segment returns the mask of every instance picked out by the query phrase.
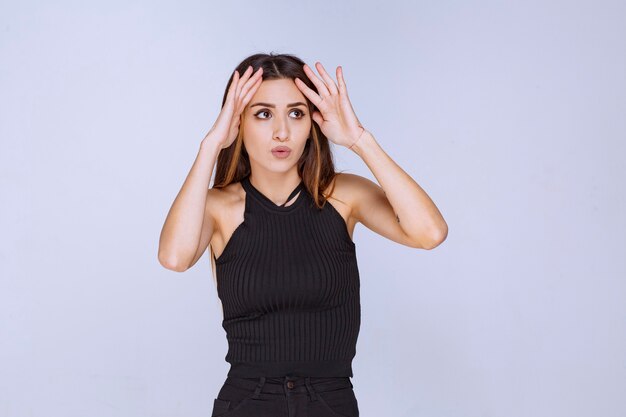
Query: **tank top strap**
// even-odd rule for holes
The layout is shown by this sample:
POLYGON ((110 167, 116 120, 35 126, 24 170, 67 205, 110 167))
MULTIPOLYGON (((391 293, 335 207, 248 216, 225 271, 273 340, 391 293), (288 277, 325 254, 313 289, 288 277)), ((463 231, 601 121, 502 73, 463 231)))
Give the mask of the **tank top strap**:
POLYGON ((290 212, 295 209, 304 202, 306 192, 306 188, 303 180, 293 189, 284 203, 280 205, 275 203, 252 185, 249 179, 249 175, 241 180, 242 187, 245 189, 246 193, 252 196, 256 202, 260 203, 264 207, 272 211, 285 213, 290 212), (290 205, 286 205, 289 201, 301 191, 303 192, 290 205))
POLYGON ((291 193, 286 200, 282 205, 279 206, 284 207, 285 207, 285 204, 291 200, 304 186, 304 184, 302 180, 298 185, 291 193))

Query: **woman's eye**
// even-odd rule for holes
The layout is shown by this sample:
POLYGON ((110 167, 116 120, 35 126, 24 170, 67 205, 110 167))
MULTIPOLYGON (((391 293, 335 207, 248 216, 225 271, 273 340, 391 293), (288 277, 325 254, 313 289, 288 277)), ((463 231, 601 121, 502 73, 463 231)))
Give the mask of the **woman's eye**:
MULTIPOLYGON (((256 117, 261 119, 265 119, 268 117, 259 117, 259 115, 267 113, 268 115, 270 111, 266 110, 261 110, 255 114, 256 117)), ((300 115, 295 118, 298 119, 304 117, 305 113, 300 110, 293 109, 290 113, 296 112, 300 115)))

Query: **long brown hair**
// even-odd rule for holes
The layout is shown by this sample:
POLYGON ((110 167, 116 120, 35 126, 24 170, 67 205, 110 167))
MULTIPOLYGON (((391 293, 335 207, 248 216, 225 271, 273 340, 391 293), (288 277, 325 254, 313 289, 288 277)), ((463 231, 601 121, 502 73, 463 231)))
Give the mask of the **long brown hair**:
MULTIPOLYGON (((303 153, 297 163, 297 171, 307 190, 312 196, 317 207, 321 209, 333 193, 335 185, 333 180, 337 174, 335 168, 328 138, 321 131, 317 123, 311 120, 310 136, 306 143, 303 153), (332 183, 332 188, 326 196, 324 192, 332 183)), ((262 80, 289 79, 299 78, 310 88, 317 93, 317 89, 303 70, 304 61, 294 55, 286 54, 268 54, 258 53, 245 58, 235 69, 242 75, 250 65, 255 72, 259 67, 263 67, 262 80)), ((240 117, 240 127, 237 137, 229 147, 221 150, 217 157, 216 170, 213 188, 223 188, 242 179, 250 174, 251 170, 248 154, 243 143, 243 120, 244 116, 243 111, 240 117)), ((222 103, 223 108, 234 75, 234 69, 224 91, 222 103)), ((305 96, 309 114, 320 110, 305 96)), ((216 280, 214 254, 211 245, 209 244, 213 275, 216 280)))

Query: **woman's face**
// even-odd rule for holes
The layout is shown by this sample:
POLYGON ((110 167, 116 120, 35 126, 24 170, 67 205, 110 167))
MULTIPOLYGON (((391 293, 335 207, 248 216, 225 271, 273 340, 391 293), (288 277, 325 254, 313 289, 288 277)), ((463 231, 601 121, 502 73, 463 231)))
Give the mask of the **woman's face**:
POLYGON ((243 128, 243 142, 248 153, 253 170, 276 172, 286 172, 296 167, 297 162, 302 154, 311 128, 312 121, 306 103, 306 98, 297 87, 292 79, 263 80, 244 111, 243 128), (286 146, 292 150, 287 156, 271 152, 276 146, 286 146))

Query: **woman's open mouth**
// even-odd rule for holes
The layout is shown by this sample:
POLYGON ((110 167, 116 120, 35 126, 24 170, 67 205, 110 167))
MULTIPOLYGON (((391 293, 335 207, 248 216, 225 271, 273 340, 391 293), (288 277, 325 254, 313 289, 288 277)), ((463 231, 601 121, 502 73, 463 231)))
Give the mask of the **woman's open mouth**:
POLYGON ((291 150, 290 150, 287 148, 279 148, 275 150, 272 150, 272 153, 275 157, 283 159, 286 158, 291 154, 291 150))

